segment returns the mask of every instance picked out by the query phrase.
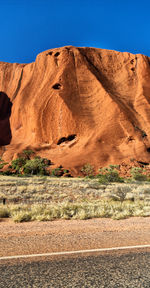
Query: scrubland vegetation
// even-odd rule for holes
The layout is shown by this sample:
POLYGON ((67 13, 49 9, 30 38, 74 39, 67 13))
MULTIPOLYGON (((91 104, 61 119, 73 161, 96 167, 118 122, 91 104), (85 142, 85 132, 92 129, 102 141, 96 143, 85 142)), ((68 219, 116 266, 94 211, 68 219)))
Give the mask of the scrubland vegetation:
POLYGON ((150 216, 150 203, 146 203, 145 201, 124 201, 124 202, 108 200, 91 201, 77 202, 71 203, 67 202, 47 204, 33 205, 22 205, 24 204, 16 205, 8 205, 5 207, 1 205, 0 208, 0 218, 6 218, 10 217, 16 222, 31 221, 35 220, 42 221, 50 221, 56 219, 79 219, 83 220, 93 218, 98 218, 102 217, 116 219, 124 219, 133 216, 150 216))
POLYGON ((145 198, 145 195, 150 195, 150 187, 141 185, 140 183, 149 183, 150 179, 149 175, 146 176, 144 168, 132 167, 130 173, 131 177, 125 178, 119 177, 119 165, 112 165, 102 168, 95 174, 93 166, 88 163, 82 167, 81 172, 83 177, 70 180, 65 178, 57 179, 62 176, 71 177, 71 172, 61 166, 54 169, 48 169, 52 162, 48 159, 35 156, 33 150, 24 150, 18 159, 13 160, 7 169, 2 170, 7 164, 0 158, 1 180, 3 177, 3 184, 4 190, 0 192, 0 200, 6 199, 6 203, 2 202, 0 205, 0 218, 12 218, 15 222, 32 221, 50 221, 56 219, 88 219, 96 217, 107 217, 115 219, 122 219, 133 216, 150 216, 150 201, 145 198), (134 183, 139 183, 139 195, 136 191, 134 194, 134 183), (9 176, 6 180, 4 175, 9 175, 9 176), (23 177, 16 180, 18 176, 23 177), (145 194, 142 194, 142 188, 143 190, 145 194), (130 186, 132 184, 132 190, 130 186))
MULTIPOLYGON (((35 156, 35 152, 31 150, 23 150, 19 157, 14 160, 12 160, 10 165, 6 165, 9 164, 5 162, 1 157, 0 160, 0 175, 16 176, 20 177, 37 175, 40 176, 47 176, 60 177, 62 176, 71 177, 71 172, 67 169, 65 169, 61 166, 53 169, 50 167, 52 164, 51 160, 44 158, 39 157, 41 156, 35 156), (7 167, 7 169, 4 168, 7 167)), ((119 172, 119 165, 109 165, 109 167, 104 167, 99 169, 98 173, 95 173, 94 168, 90 163, 86 163, 80 170, 81 174, 80 177, 84 177, 88 179, 98 178, 100 184, 115 182, 130 182, 135 181, 150 181, 150 172, 147 176, 145 168, 135 167, 130 168, 130 177, 126 178, 120 177, 119 172)))

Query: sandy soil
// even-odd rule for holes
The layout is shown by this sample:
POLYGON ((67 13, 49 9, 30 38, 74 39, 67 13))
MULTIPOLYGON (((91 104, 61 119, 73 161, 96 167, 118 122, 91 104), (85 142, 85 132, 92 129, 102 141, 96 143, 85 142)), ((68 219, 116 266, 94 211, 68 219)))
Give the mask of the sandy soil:
POLYGON ((36 253, 47 253, 59 251, 88 249, 134 245, 150 244, 150 217, 145 218, 139 217, 136 217, 123 220, 101 219, 79 220, 61 220, 50 222, 42 222, 14 223, 9 219, 0 221, 0 256, 31 254, 36 253))

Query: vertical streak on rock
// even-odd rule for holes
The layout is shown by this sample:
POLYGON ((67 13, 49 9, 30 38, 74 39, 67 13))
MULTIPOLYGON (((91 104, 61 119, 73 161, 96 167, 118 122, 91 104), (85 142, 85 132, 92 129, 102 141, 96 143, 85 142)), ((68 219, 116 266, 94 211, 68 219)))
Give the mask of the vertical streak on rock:
POLYGON ((20 79, 19 77, 18 85, 15 92, 14 93, 12 97, 12 101, 14 101, 18 93, 21 86, 21 82, 23 77, 23 68, 21 71, 20 79))

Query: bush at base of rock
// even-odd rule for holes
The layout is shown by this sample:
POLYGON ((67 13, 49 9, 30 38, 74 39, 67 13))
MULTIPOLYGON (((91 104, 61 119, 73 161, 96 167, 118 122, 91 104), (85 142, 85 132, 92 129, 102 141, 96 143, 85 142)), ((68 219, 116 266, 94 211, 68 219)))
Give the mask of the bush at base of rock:
POLYGON ((120 182, 120 183, 124 182, 124 179, 120 177, 118 171, 116 169, 118 168, 112 165, 111 164, 109 168, 106 167, 106 168, 99 169, 99 173, 100 171, 101 173, 97 175, 98 179, 99 179, 99 183, 103 184, 107 183, 116 182, 120 182))
POLYGON ((4 166, 8 164, 9 163, 5 163, 3 159, 0 157, 0 169, 3 169, 4 166))
POLYGON ((147 175, 145 175, 143 174, 144 170, 142 168, 136 167, 132 167, 134 168, 131 168, 130 172, 132 176, 133 180, 140 181, 147 181, 148 179, 147 175))
POLYGON ((57 177, 62 177, 60 176, 67 177, 72 177, 69 171, 70 170, 64 169, 63 168, 61 165, 60 167, 56 168, 51 171, 51 175, 57 177))
MULTIPOLYGON (((13 174, 20 176, 25 174, 26 175, 48 175, 47 169, 46 169, 50 164, 51 166, 51 162, 49 159, 45 158, 41 158, 40 156, 36 156, 32 159, 30 159, 30 156, 34 154, 34 151, 30 150, 23 150, 23 152, 19 155, 21 155, 20 157, 14 160, 12 160, 11 165, 10 165, 3 171, 1 171, 3 175, 15 175, 13 174)), ((1 160, 0 163, 0 165, 2 161, 2 164, 6 164, 8 163, 3 163, 3 160, 1 160)))
POLYGON ((65 173, 64 172, 63 177, 68 177, 69 178, 73 176, 68 172, 69 173, 65 173))
POLYGON ((62 168, 58 167, 59 168, 56 168, 51 171, 51 175, 53 176, 60 177, 64 175, 64 170, 62 168))
POLYGON ((85 164, 82 168, 81 171, 82 172, 84 176, 88 176, 89 177, 94 175, 94 167, 89 163, 85 164))
POLYGON ((28 160, 27 159, 25 166, 24 164, 23 170, 24 174, 39 175, 37 174, 42 175, 47 175, 46 170, 47 165, 46 165, 41 157, 40 159, 34 158, 36 159, 28 160))
POLYGON ((25 158, 19 157, 21 158, 18 158, 14 160, 12 160, 11 165, 12 169, 16 171, 18 173, 20 173, 22 167, 24 167, 24 164, 25 166, 27 160, 25 158))

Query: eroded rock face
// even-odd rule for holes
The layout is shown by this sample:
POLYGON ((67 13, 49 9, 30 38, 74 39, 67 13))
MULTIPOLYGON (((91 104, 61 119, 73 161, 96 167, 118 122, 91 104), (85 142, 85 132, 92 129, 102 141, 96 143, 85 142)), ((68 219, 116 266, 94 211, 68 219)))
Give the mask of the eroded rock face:
POLYGON ((91 163, 96 169, 100 166, 105 166, 109 164, 118 164, 123 161, 127 161, 133 158, 139 161, 150 162, 150 58, 143 55, 132 55, 134 54, 91 48, 78 48, 69 46, 46 51, 38 55, 35 62, 30 64, 12 64, 0 62, 0 91, 4 92, 0 94, 0 145, 7 145, 3 151, 3 158, 8 161, 14 157, 14 153, 18 153, 24 149, 30 148, 35 150, 37 154, 50 159, 56 164, 60 164, 76 173, 85 163, 91 163), (76 135, 72 140, 70 135, 76 135), (6 99, 3 103, 3 97, 6 99))

